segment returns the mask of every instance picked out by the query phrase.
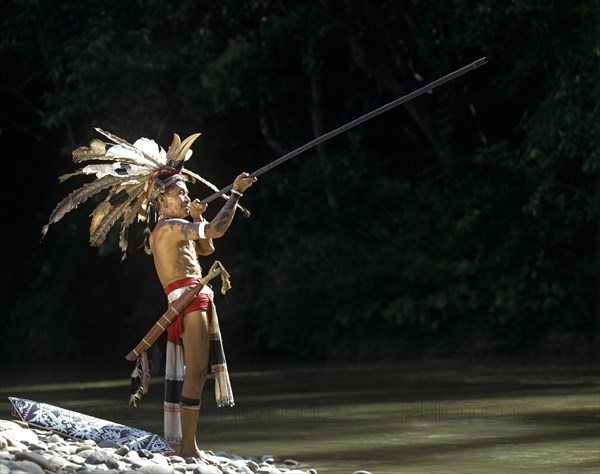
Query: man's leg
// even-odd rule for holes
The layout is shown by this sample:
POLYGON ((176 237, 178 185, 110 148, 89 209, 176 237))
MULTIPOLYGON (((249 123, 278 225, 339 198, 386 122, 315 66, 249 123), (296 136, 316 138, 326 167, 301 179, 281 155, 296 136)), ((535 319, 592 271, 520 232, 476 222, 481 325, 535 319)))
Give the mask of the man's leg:
POLYGON ((182 404, 180 413, 182 429, 182 443, 179 455, 183 457, 201 457, 196 440, 196 435, 200 409, 200 401, 207 374, 209 353, 209 339, 207 315, 207 311, 194 311, 184 315, 183 320, 183 331, 181 336, 183 341, 185 369, 185 375, 181 397, 182 404))

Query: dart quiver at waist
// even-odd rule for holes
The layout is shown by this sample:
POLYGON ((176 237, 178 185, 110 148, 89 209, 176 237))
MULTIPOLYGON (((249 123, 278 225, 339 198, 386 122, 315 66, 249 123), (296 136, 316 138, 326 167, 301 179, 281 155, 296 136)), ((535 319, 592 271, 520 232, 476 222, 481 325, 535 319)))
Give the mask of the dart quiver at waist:
POLYGON ((197 284, 187 289, 167 310, 158 320, 138 344, 125 358, 130 361, 135 361, 142 353, 150 348, 167 328, 184 309, 191 303, 193 299, 202 289, 209 282, 218 275, 222 275, 223 285, 221 291, 224 295, 229 286, 229 276, 219 261, 215 261, 205 276, 201 278, 197 284))

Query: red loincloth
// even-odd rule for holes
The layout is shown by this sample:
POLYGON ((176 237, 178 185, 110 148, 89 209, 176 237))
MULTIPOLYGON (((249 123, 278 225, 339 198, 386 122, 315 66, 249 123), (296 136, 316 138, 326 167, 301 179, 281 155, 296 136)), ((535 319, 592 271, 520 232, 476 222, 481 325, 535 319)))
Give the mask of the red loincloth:
MULTIPOLYGON (((176 344, 180 344, 180 339, 182 331, 183 315, 195 311, 207 311, 208 317, 208 324, 212 324, 212 299, 208 294, 202 293, 198 293, 192 301, 176 318, 167 328, 167 340, 176 344)), ((189 277, 183 279, 177 280, 166 286, 164 290, 167 296, 175 290, 192 285, 197 284, 201 278, 189 277)), ((169 304, 170 307, 174 302, 174 301, 169 304)))

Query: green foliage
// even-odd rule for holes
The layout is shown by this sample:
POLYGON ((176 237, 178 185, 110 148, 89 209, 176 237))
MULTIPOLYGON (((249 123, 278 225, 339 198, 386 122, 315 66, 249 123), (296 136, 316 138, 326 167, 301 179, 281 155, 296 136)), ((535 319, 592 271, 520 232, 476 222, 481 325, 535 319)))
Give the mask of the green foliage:
MULTIPOLYGON (((430 355, 573 352, 593 347, 597 328, 598 190, 599 57, 597 1, 568 2, 453 0, 424 6, 418 1, 375 4, 364 0, 301 2, 182 1, 175 4, 149 0, 125 3, 109 0, 100 5, 26 1, 9 3, 3 16, 0 60, 13 66, 0 71, 2 90, 14 118, 1 122, 9 137, 37 136, 51 177, 65 171, 69 150, 89 140, 96 125, 128 138, 153 137, 167 147, 172 133, 204 132, 189 167, 216 183, 228 182, 241 170, 251 171, 325 132, 486 55, 488 64, 314 149, 261 177, 244 199, 253 214, 250 222, 235 222, 216 253, 235 277, 232 295, 223 312, 235 356, 276 353, 301 358, 377 358, 411 354, 430 355)), ((51 241, 40 261, 9 261, 29 276, 27 288, 1 305, 14 330, 2 342, 7 352, 22 356, 32 344, 51 355, 79 356, 89 351, 91 336, 80 316, 84 306, 94 321, 103 320, 103 337, 125 321, 130 331, 114 342, 127 350, 162 311, 162 297, 148 258, 135 254, 122 265, 107 245, 98 251, 86 247, 87 214, 83 213, 68 231, 62 221, 50 231, 61 233, 61 242, 51 241), (102 309, 87 301, 104 301, 102 309)), ((48 214, 35 217, 40 229, 54 204, 68 192, 68 181, 42 196, 48 214)))

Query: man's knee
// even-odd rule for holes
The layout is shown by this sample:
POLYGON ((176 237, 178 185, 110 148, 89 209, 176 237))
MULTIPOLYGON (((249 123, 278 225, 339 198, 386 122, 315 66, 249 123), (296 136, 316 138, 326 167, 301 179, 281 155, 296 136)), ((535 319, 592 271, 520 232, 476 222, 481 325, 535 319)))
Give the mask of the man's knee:
POLYGON ((186 370, 186 376, 185 374, 186 381, 194 386, 202 388, 205 382, 207 377, 207 373, 208 369, 204 368, 205 369, 190 370, 186 370))

